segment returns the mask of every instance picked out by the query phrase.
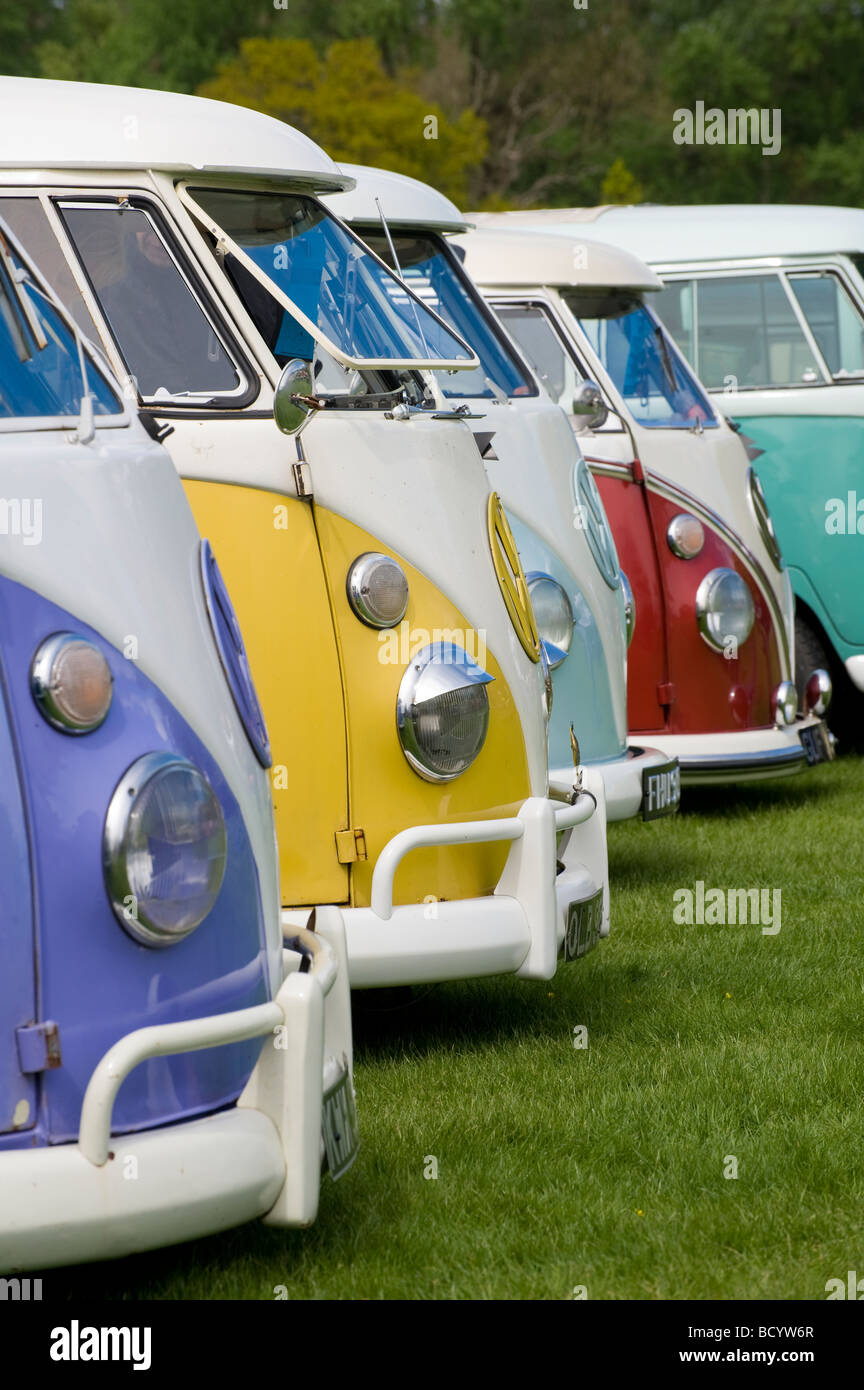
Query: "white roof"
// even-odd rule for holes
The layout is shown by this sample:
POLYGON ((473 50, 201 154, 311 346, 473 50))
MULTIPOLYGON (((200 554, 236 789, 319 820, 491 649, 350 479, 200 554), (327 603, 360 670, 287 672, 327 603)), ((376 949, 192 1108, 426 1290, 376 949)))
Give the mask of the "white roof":
POLYGON ((36 169, 155 169, 171 171, 237 172, 288 177, 321 190, 350 187, 351 181, 316 143, 285 123, 246 108, 189 95, 147 89, 26 78, 0 77, 0 167, 36 169))
POLYGON ((494 226, 494 217, 475 230, 453 240, 465 249, 465 267, 474 280, 486 287, 521 287, 542 286, 619 288, 653 291, 662 289, 662 281, 645 264, 627 251, 573 234, 494 226))
POLYGON ((342 164, 342 170, 356 181, 351 191, 328 197, 325 201, 334 213, 350 224, 380 225, 380 214, 375 202, 376 197, 380 200, 386 220, 391 227, 420 226, 433 230, 448 232, 462 232, 469 226, 465 217, 453 203, 430 185, 405 175, 364 165, 342 164))
MULTIPOLYGON (((755 259, 774 257, 864 251, 864 211, 855 208, 814 205, 723 204, 719 205, 633 206, 537 210, 492 215, 495 221, 506 226, 514 222, 540 230, 571 231, 586 239, 601 239, 628 249, 652 264, 664 266, 710 260, 755 259)), ((476 222, 488 220, 483 214, 477 214, 476 222)))

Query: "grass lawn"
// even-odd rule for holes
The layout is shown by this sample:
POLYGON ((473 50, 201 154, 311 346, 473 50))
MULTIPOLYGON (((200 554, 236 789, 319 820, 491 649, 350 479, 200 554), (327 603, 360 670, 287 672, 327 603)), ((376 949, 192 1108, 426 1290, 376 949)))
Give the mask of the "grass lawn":
POLYGON ((864 997, 864 762, 852 756, 789 781, 736 792, 685 792, 687 810, 671 822, 610 826, 613 935, 584 961, 564 968, 549 985, 502 979, 436 988, 406 1007, 355 1014, 362 1149, 353 1170, 336 1186, 325 1177, 318 1223, 308 1232, 276 1232, 255 1225, 170 1250, 75 1271, 70 1282, 77 1298, 269 1298, 284 1284, 290 1298, 567 1299, 582 1285, 590 1299, 824 1299, 826 1280, 864 1269, 864 997), (755 926, 675 925, 672 892, 701 880, 709 887, 782 889, 782 929, 772 936, 755 926), (575 1049, 573 1029, 586 1025, 588 1048, 575 1049), (724 1177, 727 1155, 737 1158, 738 1179, 724 1177), (427 1156, 437 1158, 438 1179, 424 1178, 427 1156))

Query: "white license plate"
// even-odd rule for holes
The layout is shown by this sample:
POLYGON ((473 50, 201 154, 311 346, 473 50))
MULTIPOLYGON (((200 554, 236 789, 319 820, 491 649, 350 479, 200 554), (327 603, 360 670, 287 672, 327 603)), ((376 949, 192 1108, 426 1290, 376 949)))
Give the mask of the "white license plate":
POLYGON ((322 1122, 325 1147, 329 1170, 334 1181, 342 1176, 352 1164, 357 1154, 359 1143, 356 1110, 350 1074, 346 1066, 339 1080, 324 1096, 322 1122))

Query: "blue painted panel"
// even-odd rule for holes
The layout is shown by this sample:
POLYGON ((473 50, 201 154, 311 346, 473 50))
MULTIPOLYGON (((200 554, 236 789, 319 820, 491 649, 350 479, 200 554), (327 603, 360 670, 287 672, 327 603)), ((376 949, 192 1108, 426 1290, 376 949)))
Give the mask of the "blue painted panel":
MULTIPOLYGON (((76 1137, 82 1095, 95 1064, 114 1042, 134 1028, 252 1006, 268 998, 267 953, 256 866, 240 810, 215 760, 159 689, 86 624, 21 585, 0 577, 0 619, 10 712, 20 752, 25 799, 33 829, 39 983, 38 1016, 58 1022, 63 1066, 42 1075, 38 1137, 53 1143, 76 1137), (157 951, 135 943, 122 929, 110 907, 104 885, 101 854, 104 817, 114 789, 128 767, 144 753, 163 749, 188 757, 206 774, 224 810, 228 847, 225 876, 217 902, 201 926, 181 943, 157 951), (29 692, 29 669, 34 649, 53 631, 78 631, 102 648, 114 674, 114 698, 106 722, 91 734, 72 738, 51 727, 39 714, 29 692)), ((134 1072, 121 1089, 115 1109, 116 1128, 124 1132, 206 1112, 231 1103, 243 1087, 262 1045, 257 1041, 147 1062, 134 1072)))
POLYGON ((31 1129, 36 1120, 36 1087, 33 1077, 24 1077, 20 1071, 14 1030, 35 1021, 34 937, 29 845, 12 733, 8 719, 0 656, 0 1133, 12 1130, 14 1121, 17 1129, 31 1129))
POLYGON ((591 610, 573 576, 533 530, 508 513, 508 518, 525 571, 544 571, 558 581, 570 597, 576 621, 570 651, 565 661, 553 671, 553 706, 549 729, 549 767, 554 768, 571 767, 570 723, 574 723, 584 763, 607 760, 621 755, 625 749, 616 730, 606 657, 598 626, 591 610))

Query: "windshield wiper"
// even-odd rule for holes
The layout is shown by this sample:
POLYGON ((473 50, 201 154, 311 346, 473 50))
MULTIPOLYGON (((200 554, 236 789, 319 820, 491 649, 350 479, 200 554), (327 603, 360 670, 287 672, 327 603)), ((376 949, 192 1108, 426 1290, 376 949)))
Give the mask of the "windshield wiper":
POLYGON ((678 385, 675 377, 671 359, 662 327, 658 324, 654 328, 653 332, 658 345, 662 364, 668 383, 673 394, 678 394, 678 385))

